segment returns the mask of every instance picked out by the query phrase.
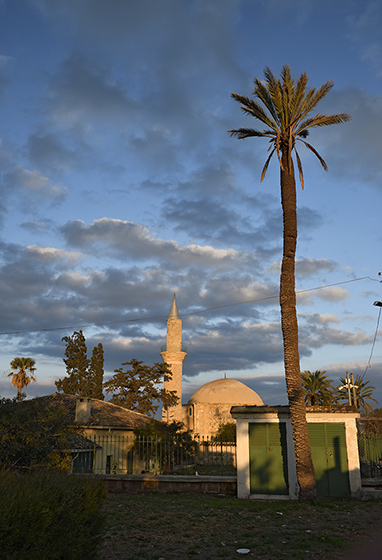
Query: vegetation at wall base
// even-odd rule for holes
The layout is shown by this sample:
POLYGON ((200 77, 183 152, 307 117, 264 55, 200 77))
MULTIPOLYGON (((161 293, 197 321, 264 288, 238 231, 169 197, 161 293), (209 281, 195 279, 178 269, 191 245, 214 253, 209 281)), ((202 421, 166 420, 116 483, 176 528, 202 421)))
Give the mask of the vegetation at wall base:
POLYGON ((95 560, 102 535, 105 519, 102 509, 106 495, 105 487, 101 481, 52 471, 40 471, 26 474, 7 472, 0 472, 0 560, 77 560, 81 558, 95 560))

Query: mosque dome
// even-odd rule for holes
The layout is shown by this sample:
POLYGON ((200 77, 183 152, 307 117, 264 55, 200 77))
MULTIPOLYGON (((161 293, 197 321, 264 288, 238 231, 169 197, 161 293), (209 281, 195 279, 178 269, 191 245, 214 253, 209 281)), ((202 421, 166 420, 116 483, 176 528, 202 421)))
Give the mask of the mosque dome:
POLYGON ((221 404, 244 405, 256 405, 260 406, 264 404, 262 400, 258 394, 240 381, 233 379, 221 379, 215 380, 204 385, 195 391, 188 401, 188 404, 201 403, 221 404))

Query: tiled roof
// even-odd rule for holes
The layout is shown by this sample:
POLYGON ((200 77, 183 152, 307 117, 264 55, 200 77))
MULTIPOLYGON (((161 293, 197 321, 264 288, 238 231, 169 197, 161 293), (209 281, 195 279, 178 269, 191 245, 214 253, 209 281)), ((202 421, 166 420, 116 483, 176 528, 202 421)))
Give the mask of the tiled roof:
MULTIPOLYGON (((88 428, 93 427, 126 428, 133 429, 143 427, 153 419, 144 415, 121 407, 108 402, 95 399, 91 399, 91 414, 89 420, 81 425, 88 428)), ((60 393, 54 394, 36 398, 53 406, 64 408, 68 413, 70 422, 74 424, 75 422, 76 401, 77 397, 60 393)))

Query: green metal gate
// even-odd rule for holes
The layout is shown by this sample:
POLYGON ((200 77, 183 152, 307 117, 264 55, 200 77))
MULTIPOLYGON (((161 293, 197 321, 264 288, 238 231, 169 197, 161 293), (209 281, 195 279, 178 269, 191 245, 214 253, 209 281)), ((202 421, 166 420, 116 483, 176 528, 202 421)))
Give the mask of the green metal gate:
POLYGON ((316 478, 317 496, 350 497, 349 475, 346 444, 345 423, 308 423, 308 430, 314 468, 316 478))
POLYGON ((286 423, 249 423, 250 474, 250 494, 273 494, 288 495, 289 491, 288 486, 287 457, 286 434, 286 423))

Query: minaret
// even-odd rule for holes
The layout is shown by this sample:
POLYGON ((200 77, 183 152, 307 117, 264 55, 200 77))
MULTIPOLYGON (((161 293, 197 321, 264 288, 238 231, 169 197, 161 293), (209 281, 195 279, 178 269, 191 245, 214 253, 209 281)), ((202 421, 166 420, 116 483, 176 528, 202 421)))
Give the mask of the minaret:
POLYGON ((169 391, 176 391, 179 400, 176 406, 167 408, 163 407, 162 416, 162 420, 170 423, 173 421, 182 421, 183 417, 182 400, 182 374, 183 362, 187 354, 182 348, 182 321, 180 317, 174 293, 174 298, 167 321, 167 337, 166 350, 161 353, 163 361, 168 364, 172 374, 171 380, 164 382, 164 388, 169 391))

